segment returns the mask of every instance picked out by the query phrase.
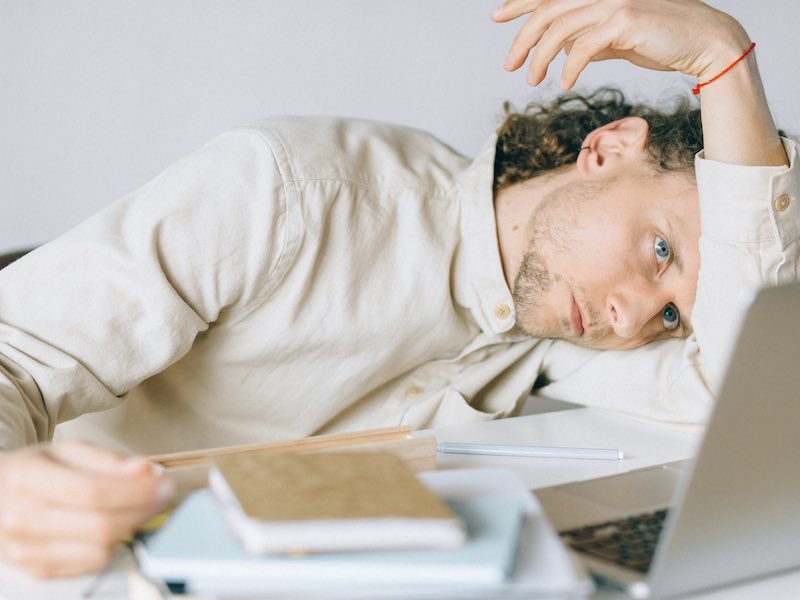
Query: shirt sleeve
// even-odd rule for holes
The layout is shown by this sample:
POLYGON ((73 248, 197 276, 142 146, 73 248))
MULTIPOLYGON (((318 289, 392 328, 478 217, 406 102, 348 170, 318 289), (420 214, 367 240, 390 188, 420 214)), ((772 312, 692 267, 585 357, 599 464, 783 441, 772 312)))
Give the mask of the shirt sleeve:
POLYGON ((659 342, 635 350, 602 352, 578 348, 566 342, 555 342, 546 358, 544 368, 551 383, 539 393, 583 404, 604 407, 663 421, 700 424, 705 421, 722 382, 730 353, 735 343, 744 313, 756 288, 797 281, 800 271, 800 168, 796 143, 784 139, 784 147, 791 163, 786 167, 754 167, 733 165, 707 160, 701 153, 695 158, 701 218, 700 261, 696 302, 692 314, 693 333, 688 339, 659 342))
POLYGON ((181 358, 216 319, 235 317, 268 292, 280 276, 287 245, 288 215, 281 169, 264 137, 256 130, 242 129, 219 136, 204 147, 169 168, 149 184, 112 205, 69 232, 0 271, 0 449, 51 439, 56 424, 85 413, 110 408, 123 401, 128 390, 181 358))

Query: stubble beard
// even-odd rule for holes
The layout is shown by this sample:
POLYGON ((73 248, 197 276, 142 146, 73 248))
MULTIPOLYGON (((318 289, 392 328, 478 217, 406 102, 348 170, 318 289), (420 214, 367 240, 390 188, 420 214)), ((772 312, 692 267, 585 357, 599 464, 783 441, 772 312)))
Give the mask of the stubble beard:
POLYGON ((530 218, 527 229, 529 242, 514 280, 512 296, 517 314, 517 326, 524 334, 534 338, 545 338, 564 337, 564 331, 569 331, 569 323, 559 323, 559 330, 546 322, 547 307, 544 302, 546 295, 561 277, 553 272, 546 260, 547 252, 552 254, 569 252, 570 234, 565 228, 564 215, 564 190, 558 189, 550 192, 530 218))
POLYGON ((536 317, 540 310, 540 300, 552 287, 553 279, 544 261, 535 248, 531 247, 525 253, 518 272, 515 278, 512 296, 517 314, 517 326, 525 334, 531 337, 547 337, 546 332, 534 330, 530 325, 536 321, 536 317))
MULTIPOLYGON (((570 190, 560 189, 552 191, 541 206, 531 217, 528 228, 530 241, 514 280, 512 296, 517 314, 517 327, 524 334, 534 338, 571 339, 571 324, 568 317, 557 317, 557 323, 547 323, 547 308, 542 302, 555 283, 569 278, 552 270, 547 264, 545 248, 553 255, 569 255, 574 244, 574 234, 569 224, 577 219, 580 204, 591 199, 593 195, 605 190, 606 184, 584 184, 573 185, 570 190), (578 204, 563 201, 569 196, 578 200, 578 204), (559 216, 555 218, 554 207, 559 216)), ((573 340, 578 344, 593 347, 610 332, 609 326, 595 326, 585 338, 573 340)), ((585 315, 593 323, 599 323, 598 315, 584 305, 585 315)))
MULTIPOLYGON (((598 343, 609 335, 611 328, 607 325, 595 325, 585 337, 576 339, 571 335, 571 323, 566 317, 558 320, 559 330, 548 329, 546 322, 538 327, 535 326, 543 316, 541 301, 559 278, 553 274, 538 251, 532 244, 524 255, 520 268, 515 278, 512 296, 517 314, 517 327, 523 333, 531 338, 568 339, 572 338, 573 342, 586 347, 599 347, 598 343)), ((599 316, 588 307, 583 307, 590 326, 599 322, 599 316)))

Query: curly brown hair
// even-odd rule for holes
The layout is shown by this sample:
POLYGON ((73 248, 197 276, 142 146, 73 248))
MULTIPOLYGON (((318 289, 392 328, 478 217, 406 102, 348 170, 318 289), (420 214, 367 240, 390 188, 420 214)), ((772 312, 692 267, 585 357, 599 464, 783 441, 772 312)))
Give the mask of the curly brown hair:
POLYGON ((521 112, 514 112, 509 102, 504 103, 506 118, 498 130, 494 172, 495 189, 499 189, 576 161, 584 138, 593 130, 615 120, 630 116, 639 116, 648 122, 649 132, 646 148, 649 161, 656 172, 681 172, 694 178, 694 156, 704 145, 699 111, 686 96, 677 98, 671 110, 661 110, 647 105, 628 102, 620 90, 613 88, 602 88, 588 95, 573 93, 564 94, 548 104, 531 103, 521 112))

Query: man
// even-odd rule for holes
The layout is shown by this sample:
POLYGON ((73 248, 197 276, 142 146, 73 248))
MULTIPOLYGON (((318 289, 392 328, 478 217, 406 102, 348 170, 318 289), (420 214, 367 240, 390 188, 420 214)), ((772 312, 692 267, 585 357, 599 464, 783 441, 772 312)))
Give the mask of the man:
MULTIPOLYGON (((173 490, 142 458, 123 458, 102 447, 140 454, 403 423, 420 427, 513 415, 536 376, 546 375, 553 395, 634 410, 650 416, 699 421, 707 411, 738 318, 732 281, 743 288, 797 277, 796 219, 790 194, 797 194, 797 175, 769 117, 752 55, 728 69, 751 42, 735 20, 696 1, 510 3, 494 17, 502 21, 534 9, 513 45, 507 68, 517 68, 532 45, 531 83, 539 83, 549 62, 564 44, 570 49, 563 84, 568 89, 590 58, 614 55, 645 67, 681 70, 703 83, 728 70, 700 92, 705 154, 697 163, 697 187, 686 159, 674 162, 669 143, 657 143, 661 121, 626 107, 623 118, 603 119, 572 143, 563 160, 541 172, 532 153, 516 159, 515 127, 505 128, 471 164, 425 133, 362 121, 285 119, 265 122, 220 136, 143 187, 62 237, 0 272, 0 440, 9 451, 0 456, 0 551, 5 558, 41 577, 72 574, 102 566, 116 543, 162 508, 173 490), (96 445, 61 442, 46 446, 56 424, 78 417, 70 431, 85 433, 96 445)), ((532 141, 539 148, 553 143, 550 138, 532 141)))

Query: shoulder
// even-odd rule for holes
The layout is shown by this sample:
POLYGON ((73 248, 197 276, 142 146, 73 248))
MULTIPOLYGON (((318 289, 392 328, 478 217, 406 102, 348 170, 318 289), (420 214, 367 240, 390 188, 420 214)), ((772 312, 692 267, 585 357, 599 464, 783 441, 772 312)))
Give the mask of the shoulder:
POLYGON ((297 180, 322 179, 346 179, 367 184, 372 183, 404 185, 417 184, 422 180, 432 184, 442 183, 466 167, 469 161, 449 146, 430 133, 414 128, 376 121, 331 117, 279 117, 257 121, 242 127, 237 131, 258 135, 269 145, 286 179, 297 180))

